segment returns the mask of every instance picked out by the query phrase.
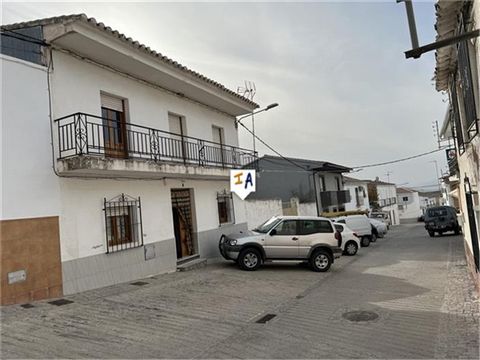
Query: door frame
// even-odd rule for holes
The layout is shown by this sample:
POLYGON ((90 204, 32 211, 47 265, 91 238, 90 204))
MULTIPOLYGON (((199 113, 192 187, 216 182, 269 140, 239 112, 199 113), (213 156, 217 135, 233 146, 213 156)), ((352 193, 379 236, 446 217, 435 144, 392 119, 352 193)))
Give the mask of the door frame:
POLYGON ((128 158, 128 152, 129 146, 128 142, 127 121, 127 113, 126 99, 113 95, 101 92, 103 95, 120 100, 122 103, 122 112, 112 109, 105 107, 101 104, 102 120, 102 124, 104 127, 103 136, 104 146, 104 150, 105 156, 109 157, 118 158, 128 158), (113 146, 106 147, 107 142, 105 134, 105 126, 107 126, 106 130, 107 130, 109 135, 108 138, 109 138, 108 143, 112 144, 111 137, 112 129, 110 124, 105 125, 105 121, 114 121, 103 116, 103 109, 116 112, 120 114, 119 127, 120 125, 120 133, 123 141, 120 143, 114 143, 113 146), (117 150, 116 145, 119 145, 117 150))
POLYGON ((172 212, 172 224, 174 229, 174 233, 175 245, 176 249, 177 261, 190 257, 195 256, 199 254, 199 250, 197 234, 196 218, 194 202, 194 193, 192 188, 171 188, 170 193, 172 212), (190 227, 189 231, 191 240, 192 254, 179 254, 179 248, 181 253, 181 239, 177 238, 178 233, 177 226, 175 223, 175 218, 174 211, 180 211, 177 206, 175 206, 173 193, 188 192, 189 196, 189 210, 190 215, 188 220, 190 221, 189 227, 190 227))

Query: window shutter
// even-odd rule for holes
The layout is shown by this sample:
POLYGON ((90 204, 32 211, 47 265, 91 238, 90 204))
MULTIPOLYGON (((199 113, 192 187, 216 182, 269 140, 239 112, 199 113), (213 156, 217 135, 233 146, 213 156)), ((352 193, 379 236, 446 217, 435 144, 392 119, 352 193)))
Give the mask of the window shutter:
POLYGON ((101 107, 106 108, 120 112, 124 112, 123 104, 123 100, 119 98, 107 95, 102 93, 101 96, 101 107))

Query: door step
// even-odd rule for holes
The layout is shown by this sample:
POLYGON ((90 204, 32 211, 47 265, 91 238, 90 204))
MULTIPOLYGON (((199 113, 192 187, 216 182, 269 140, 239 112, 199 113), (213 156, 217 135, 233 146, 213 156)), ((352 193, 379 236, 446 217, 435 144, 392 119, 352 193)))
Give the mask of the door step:
POLYGON ((184 262, 180 263, 182 264, 177 264, 177 271, 188 271, 193 270, 204 267, 207 265, 207 259, 203 258, 195 258, 190 261, 184 262))

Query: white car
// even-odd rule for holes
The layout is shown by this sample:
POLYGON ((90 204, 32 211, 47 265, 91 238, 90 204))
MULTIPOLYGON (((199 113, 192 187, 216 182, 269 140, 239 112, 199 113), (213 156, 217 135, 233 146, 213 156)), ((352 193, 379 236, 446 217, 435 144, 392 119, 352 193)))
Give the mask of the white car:
POLYGON ((345 224, 349 228, 353 230, 361 240, 361 247, 368 247, 370 244, 370 242, 376 242, 376 236, 372 230, 372 225, 366 215, 350 215, 348 216, 342 216, 335 219, 334 222, 345 224))
POLYGON ((341 247, 345 255, 350 256, 356 255, 361 245, 360 239, 354 231, 349 228, 344 224, 338 223, 334 223, 335 229, 341 233, 342 237, 342 242, 341 247))
POLYGON ((387 213, 385 212, 380 212, 376 211, 378 212, 371 212, 369 217, 376 220, 383 222, 386 225, 387 229, 388 230, 391 224, 390 225, 390 220, 387 213))
POLYGON ((369 218, 370 223, 374 226, 377 232, 377 237, 382 238, 384 237, 387 232, 387 225, 383 222, 375 219, 369 218))

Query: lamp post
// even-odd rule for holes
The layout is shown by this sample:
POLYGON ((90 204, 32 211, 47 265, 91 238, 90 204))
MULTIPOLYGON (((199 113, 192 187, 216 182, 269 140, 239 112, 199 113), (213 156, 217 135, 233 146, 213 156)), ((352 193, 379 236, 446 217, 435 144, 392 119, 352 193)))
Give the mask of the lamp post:
POLYGON ((439 191, 441 190, 440 179, 438 169, 438 165, 437 160, 432 160, 434 161, 429 161, 430 163, 434 163, 435 165, 436 174, 437 180, 438 189, 439 191))
POLYGON ((250 116, 252 117, 252 124, 253 142, 253 147, 254 155, 256 152, 255 131, 254 115, 255 115, 262 112, 267 111, 280 105, 277 103, 272 103, 264 108, 259 110, 243 116, 235 120, 235 124, 237 127, 240 122, 241 124, 241 120, 250 116))

